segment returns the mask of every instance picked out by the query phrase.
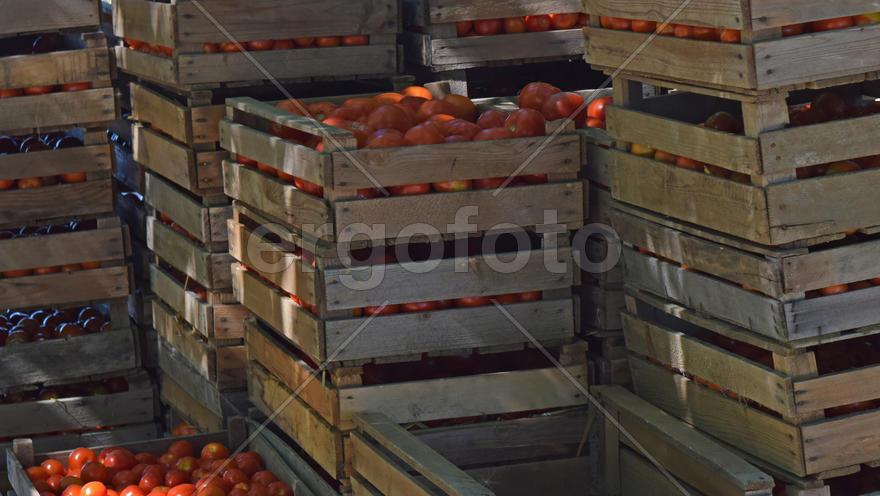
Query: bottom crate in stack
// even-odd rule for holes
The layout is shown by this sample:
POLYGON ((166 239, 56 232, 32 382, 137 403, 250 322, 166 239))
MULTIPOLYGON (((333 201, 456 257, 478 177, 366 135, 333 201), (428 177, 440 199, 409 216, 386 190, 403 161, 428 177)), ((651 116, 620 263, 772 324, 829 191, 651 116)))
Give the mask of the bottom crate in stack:
POLYGON ((269 328, 256 321, 248 320, 246 324, 246 343, 250 361, 248 365, 248 389, 251 402, 267 415, 279 411, 273 422, 289 435, 331 477, 347 488, 350 484, 351 468, 351 433, 358 426, 354 415, 364 412, 382 414, 395 423, 424 423, 428 425, 444 425, 443 420, 456 419, 463 422, 492 418, 520 418, 556 409, 586 404, 585 388, 587 383, 586 343, 579 341, 550 350, 563 365, 558 369, 537 349, 485 355, 469 354, 441 357, 429 357, 409 362, 382 364, 370 363, 357 367, 321 368, 269 328))

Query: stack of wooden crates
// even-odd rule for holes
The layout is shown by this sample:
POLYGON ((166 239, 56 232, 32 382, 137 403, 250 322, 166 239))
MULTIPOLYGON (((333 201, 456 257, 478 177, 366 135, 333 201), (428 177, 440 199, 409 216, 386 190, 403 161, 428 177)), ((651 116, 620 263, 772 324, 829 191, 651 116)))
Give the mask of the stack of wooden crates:
MULTIPOLYGON (((234 219, 230 220, 230 251, 239 262, 232 271, 236 296, 255 316, 245 324, 250 400, 297 443, 340 488, 385 494, 407 474, 390 475, 382 468, 385 448, 365 446, 353 431, 372 433, 370 439, 400 438, 401 424, 437 427, 465 424, 478 430, 484 421, 488 432, 498 419, 523 419, 539 412, 586 404, 586 344, 576 339, 576 300, 571 291, 577 280, 567 233, 583 225, 583 189, 578 179, 580 139, 570 133, 560 136, 530 165, 530 173, 550 173, 551 183, 508 188, 495 199, 493 190, 359 199, 358 189, 399 185, 504 176, 516 170, 527 151, 543 143, 544 138, 418 146, 380 150, 357 150, 350 132, 316 124, 275 107, 274 103, 243 98, 227 100, 227 117, 220 125, 221 143, 237 157, 244 157, 323 186, 323 197, 313 196, 271 175, 232 160, 224 162, 224 185, 234 202, 234 219), (324 153, 274 137, 269 131, 283 127, 318 135, 332 133, 336 144, 324 153), (523 303, 451 308, 444 301, 527 292, 540 293, 539 299, 523 303), (492 228, 507 222, 523 227, 517 253, 495 254, 493 244, 512 241, 492 228), (371 309, 421 302, 434 302, 420 312, 373 315, 371 309), (557 369, 532 343, 541 342, 563 369, 557 369), (515 256, 524 264, 513 273, 502 266, 515 256), (545 209, 557 210, 555 224, 546 226, 545 209), (433 233, 430 246, 419 233, 433 233), (408 252, 415 261, 400 264, 408 252), (463 222, 472 226, 456 233, 463 222), (548 261, 563 262, 561 270, 548 261)), ((509 464, 524 460, 525 451, 499 450, 479 462, 509 464)), ((531 456, 560 447, 536 447, 531 456)), ((348 95, 322 99, 342 103, 348 95)), ((464 456, 464 463, 476 463, 474 456, 464 456)))
POLYGON ((112 82, 110 50, 99 28, 99 0, 44 0, 6 4, 0 26, 0 140, 4 146, 0 161, 0 310, 3 314, 0 353, 0 443, 8 443, 12 437, 34 435, 41 449, 60 449, 76 443, 103 439, 111 429, 123 440, 156 434, 153 389, 147 375, 140 371, 137 341, 127 318, 126 306, 131 284, 128 234, 114 210, 112 175, 114 162, 106 131, 108 123, 117 117, 117 104, 112 82), (86 334, 75 328, 62 337, 55 333, 56 324, 90 316, 95 317, 86 334), (100 333, 92 324, 103 321, 109 323, 100 333), (56 319, 44 318, 58 311, 56 319))
POLYGON ((224 99, 231 96, 279 96, 288 83, 322 80, 385 77, 396 73, 398 17, 397 2, 337 2, 335 6, 316 0, 239 2, 230 0, 214 1, 205 6, 195 0, 164 3, 142 0, 120 0, 113 3, 114 35, 121 39, 115 55, 131 108, 131 138, 133 165, 126 183, 142 189, 146 211, 143 217, 144 240, 149 251, 148 273, 150 291, 155 294, 151 309, 153 325, 158 334, 161 395, 174 414, 205 430, 221 430, 227 415, 246 412, 246 353, 243 343, 245 310, 233 296, 226 221, 232 217, 232 205, 223 191, 221 163, 228 153, 219 148, 218 124, 225 114, 224 99), (367 34, 368 44, 355 46, 292 48, 309 38, 367 34))
MULTIPOLYGON (((648 34, 602 28, 597 17, 585 31, 588 63, 619 73, 614 82, 615 105, 607 110, 608 134, 618 142, 610 157, 613 224, 622 239, 627 307, 622 319, 635 391, 645 399, 736 448, 777 479, 777 489, 789 495, 827 494, 840 478, 878 464, 880 452, 876 444, 880 353, 877 349, 880 239, 876 190, 880 183, 880 172, 863 158, 880 154, 871 82, 880 66, 874 47, 880 42, 880 25, 873 24, 789 37, 783 36, 783 26, 876 11, 873 2, 836 3, 806 2, 794 11, 770 1, 727 2, 728 9, 704 9, 695 5, 673 12, 674 6, 657 6, 649 11, 640 4, 621 0, 588 0, 594 15, 661 22, 673 15, 672 23, 741 30, 741 45, 660 36, 643 46, 648 34), (799 125, 789 118, 803 111, 823 90, 839 94, 853 110, 821 124, 799 125), (728 111, 745 125, 740 135, 700 124, 717 111, 728 111), (815 175, 815 166, 858 159, 864 168, 846 173, 815 175), (691 159, 676 165, 649 156, 652 149, 691 159), (643 97, 643 84, 677 91, 650 98, 643 97), (694 160, 706 170, 693 170, 694 160)), ((878 489, 866 483, 846 494, 860 494, 878 489)))

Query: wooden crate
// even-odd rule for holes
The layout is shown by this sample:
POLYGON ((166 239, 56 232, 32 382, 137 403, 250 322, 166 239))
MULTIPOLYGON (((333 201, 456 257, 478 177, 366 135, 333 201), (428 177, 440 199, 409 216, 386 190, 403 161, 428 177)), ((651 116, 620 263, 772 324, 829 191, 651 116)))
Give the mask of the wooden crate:
POLYGON ((237 408, 230 400, 229 396, 234 396, 237 400, 246 402, 247 393, 243 391, 220 393, 220 399, 224 414, 219 416, 208 407, 199 402, 185 387, 180 384, 179 378, 170 376, 160 369, 159 373, 160 395, 162 404, 169 409, 169 416, 174 422, 168 422, 168 425, 176 425, 182 421, 194 427, 201 432, 216 432, 223 429, 227 419, 231 417, 246 414, 241 408, 237 408))
MULTIPOLYGON (((5 98, 0 103, 0 130, 9 135, 21 135, 79 126, 84 128, 95 127, 118 117, 118 109, 114 91, 111 84, 110 54, 103 33, 87 33, 77 38, 69 36, 73 49, 40 54, 8 56, 0 58, 0 88, 20 88, 81 82, 92 82, 92 89, 73 92, 58 92, 40 95, 5 98)), ((41 0, 37 4, 48 3, 41 0)), ((36 17, 46 17, 42 14, 36 17)))
POLYGON ((222 193, 223 179, 221 163, 228 155, 226 151, 209 150, 201 151, 177 142, 165 135, 156 132, 140 124, 133 124, 133 154, 134 160, 183 188, 199 195, 209 195, 222 193))
POLYGON ((223 340, 217 339, 208 340, 193 331, 191 327, 179 321, 179 316, 163 302, 157 299, 153 301, 153 326, 160 337, 177 350, 190 366, 203 377, 215 388, 221 391, 243 387, 245 383, 245 366, 247 358, 245 349, 240 338, 223 340))
POLYGON ((404 25, 406 29, 403 40, 407 62, 411 62, 437 72, 464 69, 505 63, 510 65, 566 59, 581 56, 584 52, 583 36, 580 28, 513 34, 461 37, 457 35, 456 22, 561 13, 581 12, 583 8, 581 0, 545 0, 522 3, 508 1, 472 2, 464 0, 441 2, 434 0, 404 0, 403 5, 404 25))
MULTIPOLYGON (((264 173, 228 160, 223 166, 226 194, 290 227, 303 231, 309 236, 331 242, 349 242, 354 234, 363 235, 357 226, 380 224, 385 228, 363 234, 374 239, 391 239, 410 229, 413 223, 441 234, 450 234, 462 206, 476 207, 478 213, 469 217, 469 232, 483 232, 505 222, 527 229, 547 223, 544 211, 556 211, 554 222, 572 230, 583 226, 585 193, 582 183, 576 180, 580 161, 580 139, 576 135, 562 133, 548 144, 544 137, 378 149, 355 150, 354 135, 339 128, 313 124, 311 120, 277 109, 273 104, 246 98, 227 99, 228 119, 220 123, 221 146, 235 154, 240 154, 324 187, 325 198, 317 198, 264 173), (548 173, 551 183, 508 188, 497 197, 494 190, 479 190, 400 197, 357 199, 357 189, 375 187, 369 176, 385 186, 508 176, 522 165, 523 158, 544 145, 543 151, 530 163, 529 174, 548 173), (276 138, 267 132, 272 123, 320 136, 326 132, 343 148, 335 151, 328 142, 326 153, 276 138)), ((555 121, 547 126, 554 130, 561 124, 555 121)))
POLYGON ((0 38, 33 33, 42 33, 61 30, 69 30, 79 28, 96 28, 100 23, 99 11, 100 7, 100 0, 38 0, 27 2, 11 2, 4 10, 4 17, 0 22, 0 38))
POLYGON ((196 238, 209 252, 226 251, 228 236, 226 221, 232 217, 232 208, 227 197, 221 194, 210 196, 194 197, 188 192, 181 189, 153 172, 148 172, 146 176, 146 184, 145 201, 149 206, 165 215, 196 238))
MULTIPOLYGON (((808 348, 787 347, 769 339, 732 333, 722 324, 709 320, 700 321, 682 309, 636 295, 628 304, 629 311, 624 317, 624 328, 635 390, 644 398, 702 430, 776 467, 797 476, 817 475, 824 477, 857 471, 861 463, 872 463, 880 457, 877 446, 869 440, 880 409, 865 405, 865 410, 846 415, 838 408, 879 397, 873 377, 878 373, 878 365, 852 366, 835 365, 830 356, 840 345, 823 341, 808 348)), ((873 338, 863 338, 861 343, 873 338)))
POLYGON ((775 494, 773 478, 722 444, 697 431, 619 386, 600 386, 591 389, 611 416, 604 420, 602 456, 605 488, 602 495, 630 495, 645 494, 670 496, 681 495, 684 488, 690 494, 711 496, 765 495, 775 494), (638 444, 619 432, 620 427, 630 434, 638 444), (667 473, 661 473, 653 463, 659 463, 667 473), (667 477, 675 477, 674 482, 667 477))
MULTIPOLYGON (((527 327, 534 338, 542 342, 559 342, 568 340, 576 333, 575 300, 570 289, 575 282, 570 246, 528 249, 528 261, 521 270, 506 275, 491 268, 499 255, 481 255, 403 264, 385 264, 360 268, 348 268, 335 256, 317 256, 315 268, 292 253, 294 245, 270 244, 254 233, 254 227, 240 222, 241 216, 230 223, 230 252, 241 262, 233 265, 233 284, 236 297, 251 311, 317 362, 348 362, 410 356, 414 354, 518 346, 528 343, 531 339, 516 331, 516 326, 493 306, 454 309, 373 317, 360 315, 355 311, 364 307, 478 296, 542 291, 543 300, 506 305, 502 308, 516 321, 527 327), (373 273, 382 279, 370 290, 350 283, 350 276, 373 273), (563 272, 555 273, 543 264, 552 251, 560 262, 567 264, 563 272), (369 332, 382 334, 357 339, 336 350, 373 321, 369 332), (307 305, 317 305, 316 315, 295 303, 290 294, 296 295, 307 305), (260 240, 261 252, 252 251, 254 240, 260 240)), ((283 239, 291 239, 291 233, 276 227, 283 239)))
POLYGON ((219 141, 219 121, 225 117, 225 105, 212 103, 213 92, 209 91, 180 93, 142 83, 132 82, 130 88, 132 119, 159 129, 172 138, 190 147, 201 145, 209 146, 219 141))
POLYGON ((873 301, 880 295, 880 287, 869 287, 829 296, 818 295, 813 291, 826 287, 869 280, 880 276, 880 270, 873 262, 880 251, 880 240, 871 237, 846 243, 826 245, 812 249, 771 249, 709 232, 619 204, 614 212, 616 229, 627 246, 622 249, 627 285, 638 290, 692 309, 705 316, 726 322, 743 330, 784 342, 807 342, 849 335, 855 330, 870 332, 880 328, 880 318, 875 314, 873 301))
MULTIPOLYGON (((298 496, 329 496, 333 494, 326 484, 316 478, 302 458, 275 435, 254 422, 238 417, 230 420, 226 431, 188 436, 161 438, 146 436, 135 442, 120 442, 112 437, 99 437, 84 445, 98 453, 105 447, 118 445, 136 453, 144 452, 158 456, 166 451, 174 442, 182 440, 188 441, 195 449, 200 450, 204 445, 214 442, 222 443, 231 449, 240 447, 260 454, 267 470, 271 471, 282 481, 292 488, 298 496)), ((67 446, 63 450, 35 453, 35 448, 42 444, 37 440, 23 439, 16 442, 15 450, 7 449, 5 453, 9 478, 16 494, 26 496, 38 496, 23 467, 38 465, 45 460, 53 459, 65 462, 71 449, 80 446, 75 444, 67 446)))
POLYGON ((583 335, 589 344, 590 351, 589 356, 591 362, 595 368, 595 372, 591 377, 593 384, 611 384, 631 387, 631 379, 624 338, 623 330, 606 331, 596 330, 583 335))
POLYGON ((117 144, 113 148, 113 152, 115 159, 115 169, 113 177, 124 190, 128 190, 143 195, 145 190, 145 176, 146 166, 135 161, 131 147, 124 147, 117 144))
POLYGON ((126 376, 129 386, 129 391, 76 397, 66 397, 52 400, 23 402, 0 405, 0 414, 5 420, 0 428, 0 438, 21 437, 72 430, 77 431, 90 429, 151 422, 155 420, 154 401, 154 390, 146 372, 126 376))
POLYGON ((878 114, 786 129, 789 115, 786 90, 755 98, 693 87, 682 88, 674 83, 662 82, 663 86, 689 90, 643 100, 638 89, 642 81, 622 77, 615 80, 616 104, 607 110, 609 134, 618 140, 618 150, 610 151, 612 193, 615 199, 688 222, 765 245, 812 244, 842 238, 848 231, 861 230, 874 233, 880 225, 880 216, 872 201, 872 193, 880 183, 880 170, 870 169, 851 173, 797 180, 797 168, 880 154, 880 144, 870 138, 880 119, 878 114), (637 143, 724 168, 743 177, 741 182, 703 173, 625 152, 629 143, 637 143), (745 136, 708 129, 697 124, 719 109, 743 116, 745 136))
POLYGON ((166 225, 154 216, 147 216, 147 245, 154 254, 165 262, 183 272, 207 289, 214 290, 229 290, 232 286, 230 264, 234 261, 228 253, 212 252, 166 225))
POLYGON ((843 76, 860 75, 880 69, 880 62, 873 54, 880 41, 880 26, 872 25, 787 37, 782 36, 782 26, 838 17, 869 13, 876 10, 876 5, 869 1, 856 1, 833 5, 817 1, 802 2, 798 9, 770 0, 747 2, 743 0, 718 0, 709 5, 691 5, 680 8, 672 3, 648 7, 644 4, 625 0, 584 0, 592 15, 591 26, 584 29, 586 41, 586 61, 592 65, 613 70, 623 66, 630 72, 695 84, 742 92, 805 84, 843 76), (741 30, 743 44, 719 43, 663 36, 651 37, 651 33, 639 33, 600 28, 600 16, 620 17, 664 22, 670 19, 677 24, 741 30))
POLYGON ((156 296, 147 289, 136 289, 134 293, 128 297, 128 309, 129 315, 133 321, 135 328, 152 330, 152 301, 156 296))
POLYGON ((392 495, 404 490, 406 494, 425 496, 440 494, 497 495, 523 496, 537 494, 577 494, 596 484, 586 476, 591 460, 581 442, 593 421, 585 409, 574 409, 545 416, 514 420, 481 422, 468 425, 422 429, 409 431, 382 414, 365 413, 355 416, 356 431, 351 434, 352 487, 355 495, 392 495))
POLYGON ((122 71, 147 79, 172 86, 183 87, 195 85, 270 79, 264 71, 276 79, 301 79, 388 74, 397 73, 396 34, 399 30, 397 2, 386 0, 337 1, 333 4, 314 0, 297 0, 293 3, 279 0, 261 0, 245 5, 235 0, 224 0, 212 3, 209 17, 203 14, 198 2, 183 0, 168 5, 144 0, 122 0, 114 3, 113 22, 115 36, 172 48, 173 56, 169 58, 120 46, 116 48, 117 64, 122 71), (348 35, 365 34, 370 36, 370 45, 364 46, 286 50, 243 53, 204 53, 203 44, 229 42, 231 38, 241 42, 271 39, 283 39, 348 35), (217 30, 214 23, 224 26, 224 31, 217 30))
POLYGON ((553 367, 546 368, 544 361, 536 368, 451 377, 376 384, 364 383, 363 379, 369 370, 362 367, 345 368, 328 371, 327 378, 312 380, 320 371, 308 363, 271 331, 248 319, 246 323, 246 343, 250 360, 248 367, 248 389, 251 402, 266 414, 272 413, 283 404, 287 405, 273 421, 291 436, 325 470, 335 479, 346 479, 346 433, 355 428, 354 415, 361 412, 382 413, 397 423, 405 423, 548 409, 582 405, 588 402, 582 390, 587 380, 585 343, 581 342, 563 348, 561 354, 567 374, 553 367), (570 381, 570 377, 577 381, 577 386, 570 381))

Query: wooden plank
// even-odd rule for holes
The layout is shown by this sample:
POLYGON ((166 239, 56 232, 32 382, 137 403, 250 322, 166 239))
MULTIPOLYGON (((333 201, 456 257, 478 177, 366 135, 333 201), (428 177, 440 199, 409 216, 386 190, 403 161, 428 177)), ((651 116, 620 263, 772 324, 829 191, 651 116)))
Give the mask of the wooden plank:
POLYGON ((120 0, 113 3, 113 32, 118 37, 124 37, 169 47, 175 46, 175 34, 174 17, 175 5, 158 3, 147 0, 120 0))
MULTIPOLYGON (((492 495, 489 489, 479 484, 457 467, 384 415, 370 412, 360 414, 355 418, 359 431, 368 435, 383 447, 391 452, 450 495, 492 495)), ((405 492, 400 494, 409 494, 405 492)))
POLYGON ((875 327, 880 323, 877 315, 870 310, 872 304, 880 295, 880 287, 870 288, 833 295, 791 302, 786 304, 786 315, 792 339, 797 339, 818 336, 870 326, 875 327))
MULTIPOLYGON (((466 191, 453 193, 381 198, 336 202, 334 208, 336 239, 352 239, 354 235, 363 234, 366 227, 381 221, 385 224, 381 238, 393 238, 412 229, 412 224, 420 224, 422 229, 434 229, 440 233, 447 233, 455 226, 456 216, 464 205, 476 207, 478 214, 469 217, 470 229, 477 231, 488 230, 502 223, 511 223, 521 228, 545 224, 546 210, 555 210, 557 223, 566 225, 568 229, 577 229, 583 225, 583 182, 554 183, 516 188, 506 188, 499 197, 494 196, 494 190, 466 191)), ((373 237, 378 236, 375 231, 367 234, 373 237)))
MULTIPOLYGON (((351 433, 351 464, 356 473, 365 479, 384 496, 407 495, 429 496, 433 494, 430 488, 425 486, 407 472, 407 467, 398 465, 395 461, 375 447, 358 433, 351 433)), ((463 472, 462 477, 468 477, 463 472)))
MULTIPOLYGON (((149 80, 161 82, 168 84, 177 84, 177 65, 175 60, 159 56, 144 52, 128 49, 123 46, 116 46, 115 51, 116 56, 115 58, 118 68, 124 72, 142 77, 149 80)), ((168 4, 161 4, 157 2, 151 2, 140 0, 134 0, 143 3, 168 6, 168 4)))
POLYGON ((819 411, 836 406, 846 405, 862 401, 866 401, 880 397, 880 392, 874 379, 880 370, 880 366, 875 365, 846 371, 841 373, 824 375, 817 377, 794 381, 795 394, 798 400, 798 408, 803 411, 819 411))
POLYGON ((0 130, 10 130, 34 128, 44 128, 82 124, 92 124, 117 119, 117 110, 114 89, 108 87, 72 92, 61 92, 42 95, 24 96, 3 99, 0 103, 0 130))
MULTIPOLYGON (((308 0, 256 0, 246 7, 234 0, 222 0, 212 3, 210 11, 214 20, 236 39, 246 40, 328 36, 337 36, 342 33, 355 34, 396 34, 399 27, 397 2, 389 0, 332 0, 328 1, 308 0)), ((180 26, 180 43, 226 42, 228 38, 217 30, 214 23, 209 21, 194 2, 178 2, 177 15, 180 26)))
POLYGON ((141 123, 147 123, 154 127, 160 128, 164 132, 185 143, 192 143, 194 138, 192 118, 190 109, 140 84, 130 83, 131 116, 134 120, 141 123))
POLYGON ((134 124, 133 129, 133 156, 136 161, 159 173, 165 178, 188 190, 203 187, 196 178, 195 154, 194 150, 190 149, 139 124, 134 124))
POLYGON ((426 4, 430 23, 447 23, 483 19, 502 18, 573 12, 580 12, 582 8, 581 2, 577 0, 537 0, 524 4, 514 0, 505 0, 491 3, 493 5, 476 4, 467 0, 418 0, 418 3, 426 4))
POLYGON ((621 17, 631 19, 641 19, 659 21, 666 21, 674 14, 674 22, 683 24, 736 29, 748 29, 750 18, 744 10, 743 3, 738 0, 709 0, 687 5, 683 9, 680 2, 672 0, 584 0, 588 12, 608 16, 621 17))
POLYGON ((15 179, 56 175, 64 173, 81 172, 110 171, 112 166, 112 151, 109 144, 99 144, 66 149, 20 153, 0 156, 0 177, 7 179, 15 179))
MULTIPOLYGON (((648 461, 629 449, 623 448, 620 453, 620 472, 625 475, 621 477, 620 483, 621 487, 621 494, 650 494, 654 496, 681 496, 681 490, 660 472, 648 461)), ((684 485, 689 494, 696 494, 696 490, 690 492, 690 486, 684 485)))
POLYGON ((783 469, 801 476, 806 475, 804 467, 804 456, 799 429, 781 420, 746 406, 697 384, 679 375, 631 355, 630 362, 636 394, 673 415, 686 421, 695 427, 783 469))
POLYGON ((219 390, 205 378, 189 365, 178 349, 172 347, 164 338, 158 337, 158 347, 159 369, 166 375, 172 378, 200 404, 211 411, 215 417, 224 417, 224 411, 219 390))
POLYGON ((25 277, 0 279, 0 305, 4 308, 25 308, 37 306, 50 306, 94 300, 102 300, 126 297, 130 294, 130 270, 128 266, 119 266, 25 277))
POLYGON ((109 56, 109 49, 105 47, 75 49, 46 53, 22 55, 16 55, 0 58, 0 66, 4 67, 0 75, 0 87, 9 88, 20 88, 32 86, 55 85, 78 82, 109 81, 111 78, 109 56))
POLYGON ((877 442, 876 432, 880 411, 873 410, 865 412, 834 419, 816 422, 802 427, 807 473, 811 474, 875 460, 880 458, 880 446, 877 442))
POLYGON ((134 369, 137 364, 133 332, 129 328, 66 339, 59 339, 0 348, 0 389, 23 385, 71 379, 116 372, 122 372, 134 369), (68 358, 73 355, 79 356, 83 359, 72 363, 68 358), (39 356, 39 360, 35 361, 33 356, 39 356))
POLYGON ((23 238, 9 239, 0 241, 0 252, 5 253, 0 259, 0 271, 61 265, 95 261, 99 262, 122 261, 125 257, 125 236, 122 227, 109 228, 23 238))
POLYGON ((150 172, 147 173, 145 199, 147 203, 166 215, 188 232, 194 235, 203 243, 210 244, 215 243, 219 244, 227 240, 228 235, 224 229, 220 230, 214 226, 222 223, 225 229, 226 219, 231 218, 232 212, 230 207, 208 207, 197 201, 157 174, 150 172))
POLYGON ((685 169, 672 165, 618 151, 611 151, 613 172, 612 177, 612 193, 615 199, 689 222, 758 242, 767 242, 770 237, 770 228, 767 217, 767 202, 762 189, 685 169))
POLYGON ((816 251, 806 254, 786 258, 782 260, 782 266, 785 276, 785 281, 787 289, 792 292, 802 292, 855 281, 880 277, 880 270, 875 262, 875 255, 880 249, 880 241, 867 241, 855 244, 836 247, 832 249, 816 251))
POLYGON ((208 347, 198 337, 193 335, 190 330, 180 324, 172 310, 159 300, 154 300, 152 304, 153 318, 153 327, 161 337, 177 350, 194 370, 211 382, 217 384, 218 380, 216 350, 208 347))
POLYGON ((6 459, 7 477, 14 490, 16 495, 31 496, 39 496, 39 492, 34 487, 21 463, 16 456, 12 449, 6 448, 5 453, 6 459))
POLYGON ((447 66, 469 65, 494 61, 529 59, 544 59, 554 57, 564 57, 583 54, 584 50, 583 38, 580 29, 570 29, 528 33, 452 38, 431 39, 431 67, 440 68, 447 66))
MULTIPOLYGON (((588 63, 603 67, 619 67, 625 63, 628 71, 649 74, 658 74, 668 78, 699 82, 707 81, 713 84, 743 88, 751 88, 757 85, 755 63, 756 56, 749 45, 712 43, 661 36, 653 38, 648 46, 640 48, 650 38, 648 34, 627 32, 588 26, 583 29, 586 40, 586 59, 588 63)), ((632 18, 646 18, 644 12, 632 18)))
POLYGON ((590 461, 588 457, 583 456, 559 459, 521 463, 496 467, 474 468, 466 470, 467 474, 479 482, 485 485, 495 494, 501 494, 513 496, 528 496, 545 491, 549 494, 577 494, 592 485, 594 481, 590 476, 590 461))
POLYGON ((286 480, 298 496, 301 492, 304 496, 337 496, 337 492, 316 472, 308 462, 287 443, 268 429, 264 429, 254 421, 248 420, 248 429, 251 434, 250 449, 262 454, 267 469, 280 474, 290 471, 297 478, 285 479, 280 475, 281 480, 286 480), (260 429, 259 435, 254 436, 253 431, 260 429), (286 467, 286 470, 279 470, 279 466, 286 467))
POLYGON ((162 401, 167 404, 186 417, 186 419, 200 429, 210 432, 216 432, 224 429, 224 423, 222 418, 217 416, 209 409, 201 404, 170 376, 165 373, 160 373, 160 389, 162 401))
POLYGON ((759 139, 761 150, 761 154, 764 158, 766 172, 781 171, 861 157, 880 153, 880 146, 866 135, 864 130, 875 128, 880 124, 880 116, 874 115, 856 118, 839 120, 814 125, 776 130, 762 133, 759 139), (836 146, 815 146, 832 136, 836 146))
POLYGON ((792 379, 784 374, 682 333, 657 325, 653 325, 625 312, 624 317, 624 330, 628 350, 637 354, 650 357, 677 369, 712 382, 789 417, 794 417, 801 404, 801 399, 792 384, 792 379))
POLYGON ((231 273, 228 266, 234 261, 228 253, 215 253, 209 252, 202 247, 170 229, 153 216, 147 218, 147 246, 158 256, 179 270, 183 271, 202 285, 210 289, 224 289, 231 288, 231 273))
POLYGON ((0 194, 0 224, 19 226, 23 224, 32 224, 53 219, 77 217, 89 217, 113 212, 113 199, 112 182, 109 177, 104 179, 36 188, 5 191, 0 194))
POLYGON ((779 0, 762 0, 751 5, 751 13, 753 29, 762 29, 837 17, 860 14, 871 11, 874 6, 870 0, 842 0, 829 4, 812 2, 808 0, 797 0, 793 1, 779 0))
POLYGON ((4 19, 0 23, 0 36, 5 37, 18 34, 44 32, 83 27, 97 27, 100 23, 100 2, 96 0, 36 0, 31 2, 10 2, 8 8, 4 5, 4 19), (51 12, 52 16, 45 16, 46 12, 51 12))
POLYGON ((253 128, 227 120, 222 120, 219 124, 220 145, 225 149, 271 166, 277 169, 319 185, 325 185, 324 175, 327 156, 310 148, 290 142, 253 128))

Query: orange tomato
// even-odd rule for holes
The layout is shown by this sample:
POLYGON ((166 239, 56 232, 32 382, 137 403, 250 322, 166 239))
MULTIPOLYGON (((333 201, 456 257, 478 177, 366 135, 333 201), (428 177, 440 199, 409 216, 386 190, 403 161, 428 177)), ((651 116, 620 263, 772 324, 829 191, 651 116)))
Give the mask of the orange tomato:
POLYGON ((608 22, 611 29, 618 30, 631 30, 632 24, 630 20, 624 18, 610 17, 608 22))
POLYGON ((24 178, 22 179, 18 179, 16 183, 17 188, 20 189, 38 188, 44 185, 40 179, 41 178, 24 178))
POLYGON ((580 17, 580 13, 563 13, 559 14, 549 14, 552 29, 561 30, 574 28, 578 22, 580 17))
POLYGON ((510 34, 515 34, 522 33, 526 32, 526 27, 523 17, 513 17, 504 19, 503 24, 503 29, 505 33, 510 34))
POLYGON ((427 100, 432 100, 433 96, 430 91, 426 88, 421 86, 410 86, 402 91, 401 94, 405 97, 414 97, 423 98, 427 100))
POLYGON ((404 135, 402 132, 396 129, 380 129, 368 137, 366 148, 384 148, 405 146, 404 135))
POLYGON ((393 105, 398 103, 405 97, 399 93, 393 93, 389 92, 380 94, 373 97, 380 105, 393 105))
POLYGON ((349 35, 347 36, 343 36, 340 43, 344 46, 364 46, 369 44, 369 35, 349 35))
POLYGON ((631 24, 632 31, 642 33, 651 33, 655 31, 657 27, 657 23, 655 21, 639 20, 633 20, 631 24))
POLYGON ((849 291, 849 284, 842 284, 840 285, 831 286, 823 288, 818 291, 824 296, 839 294, 849 291))
POLYGON ((680 167, 700 172, 704 172, 704 164, 689 158, 679 156, 676 160, 676 164, 680 167))
POLYGON ((316 37, 316 45, 319 47, 336 47, 340 46, 341 42, 341 38, 337 36, 327 36, 323 37, 316 37))
POLYGON ((548 31, 552 27, 552 23, 551 19, 549 15, 538 15, 534 16, 525 16, 525 24, 527 31, 532 32, 537 32, 548 31))
POLYGON ((216 53, 220 51, 220 46, 216 43, 204 43, 203 48, 203 52, 206 53, 216 53))
POLYGON ((274 40, 271 50, 291 50, 296 48, 295 42, 291 39, 287 39, 285 40, 274 40))
POLYGON ((726 29, 721 32, 720 41, 726 43, 733 43, 737 44, 741 43, 741 31, 732 29, 726 29))
POLYGON ((674 29, 674 36, 679 38, 683 38, 690 39, 694 38, 694 33, 693 26, 685 25, 677 25, 674 29))
POLYGON ((677 156, 666 152, 661 150, 656 150, 654 154, 654 160, 669 163, 673 163, 673 164, 677 162, 677 156))
POLYGON ((450 115, 457 110, 451 104, 444 100, 430 100, 423 103, 420 107, 416 115, 416 122, 421 123, 425 121, 432 116, 438 114, 443 114, 450 115))
POLYGON ((482 36, 499 34, 502 30, 503 26, 503 21, 500 19, 487 19, 485 20, 479 20, 473 21, 473 25, 475 33, 482 36))
POLYGON ((0 89, 0 99, 4 98, 20 96, 24 94, 24 90, 20 88, 16 88, 12 89, 0 89))
POLYGON ((46 469, 41 466, 31 466, 26 469, 27 477, 32 481, 44 479, 48 478, 50 474, 46 469))
POLYGON ((29 95, 38 95, 47 94, 55 91, 55 86, 49 85, 44 86, 33 86, 24 88, 24 94, 29 95))
POLYGON ((467 35, 471 30, 473 26, 472 21, 458 21, 456 23, 457 35, 460 37, 467 35))
POLYGON ((433 144, 440 144, 445 142, 444 137, 437 128, 437 127, 429 123, 423 123, 409 129, 404 136, 404 143, 409 146, 433 144))
POLYGON ((365 123, 369 128, 380 130, 385 129, 395 129, 403 133, 407 131, 413 126, 414 122, 401 107, 393 105, 382 105, 371 112, 368 116, 365 123))
POLYGON ((839 18, 826 19, 812 22, 812 27, 814 32, 818 32, 842 29, 853 26, 854 25, 854 21, 852 17, 837 17, 839 18))
POLYGON ((693 37, 698 40, 713 41, 717 41, 719 38, 719 34, 715 28, 695 26, 693 29, 693 37))
POLYGON ((272 49, 275 42, 272 40, 260 40, 256 41, 248 41, 245 45, 248 51, 267 51, 272 49))
POLYGON ((478 110, 475 104, 466 96, 454 94, 451 94, 444 97, 442 100, 452 107, 450 114, 457 118, 463 119, 470 122, 474 122, 476 119, 478 114, 478 110))
POLYGON ((85 182, 87 178, 86 173, 68 173, 64 174, 61 174, 61 181, 65 183, 76 183, 85 182))
POLYGON ((61 86, 61 91, 64 92, 82 91, 87 90, 92 88, 92 82, 78 82, 76 83, 68 83, 61 86))
POLYGON ((82 487, 80 494, 80 496, 106 496, 106 489, 105 485, 101 482, 97 481, 92 481, 94 482, 89 482, 82 487))

